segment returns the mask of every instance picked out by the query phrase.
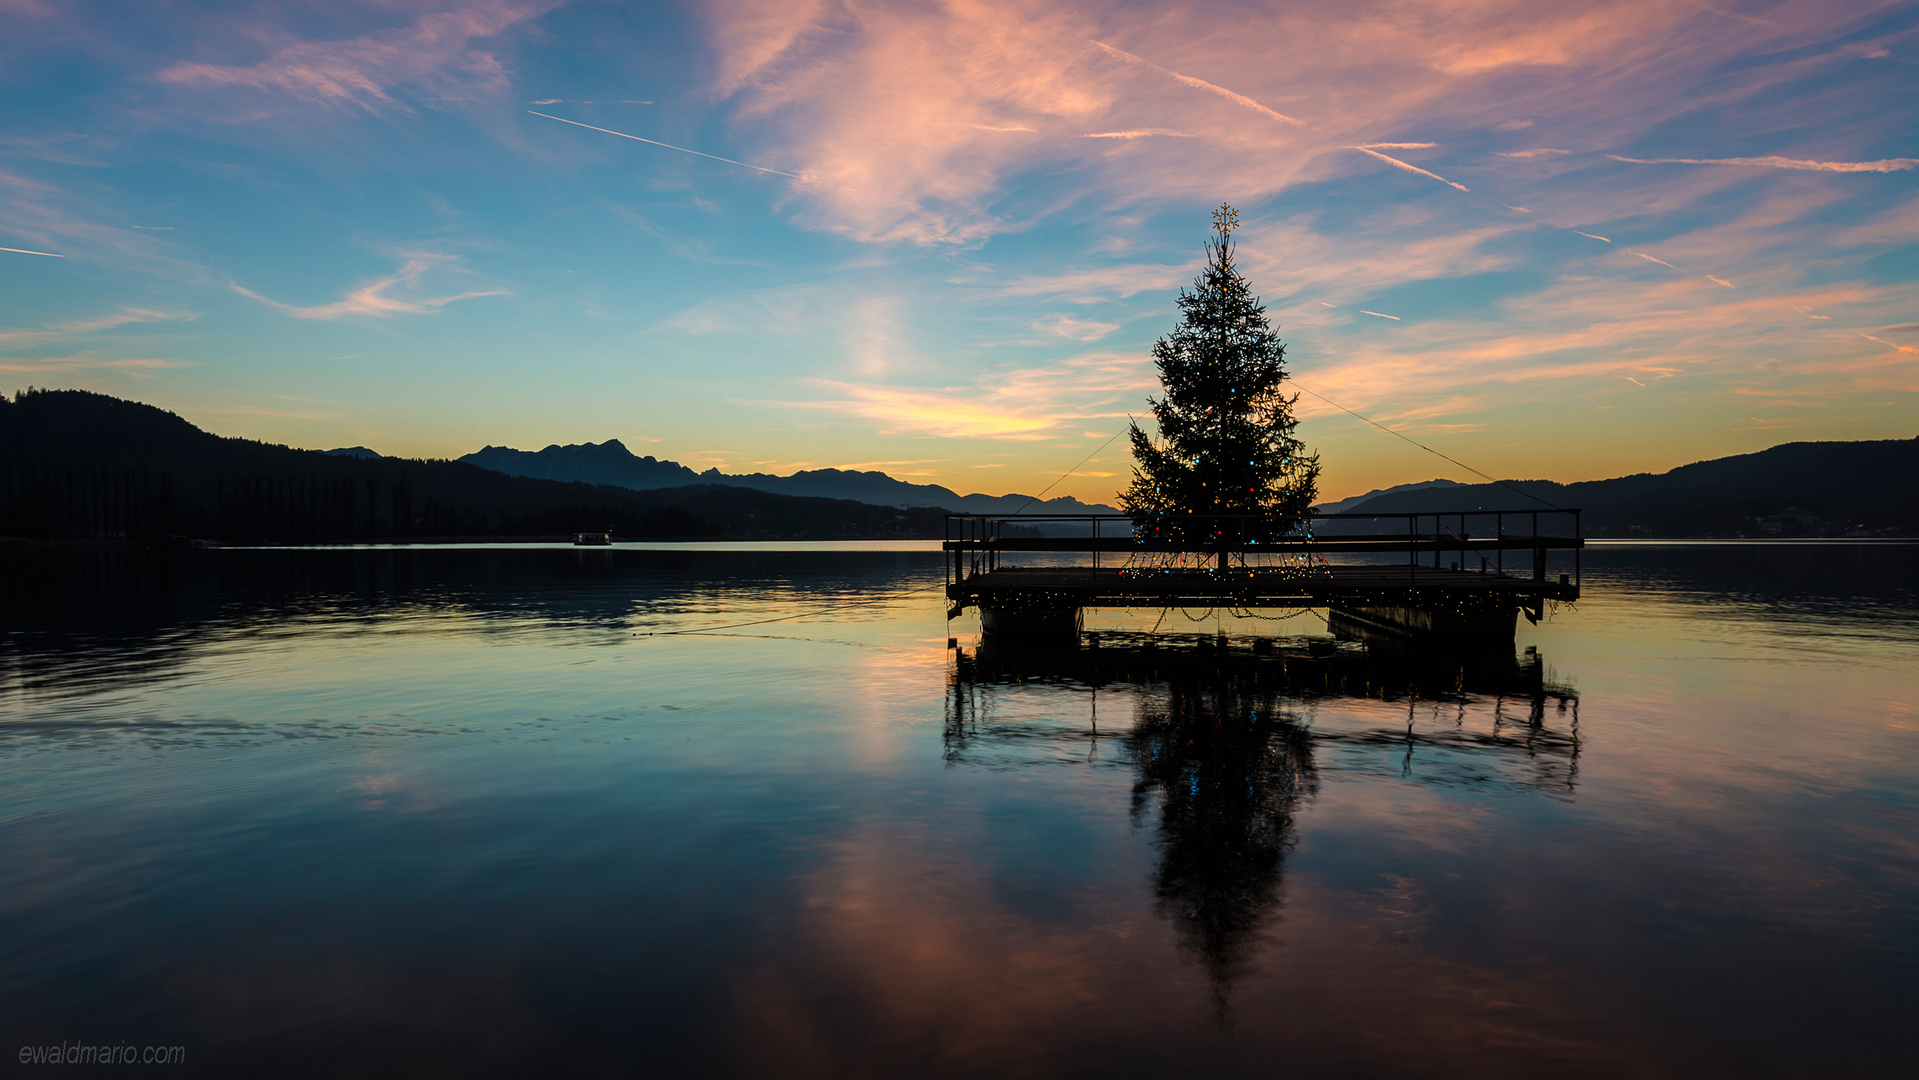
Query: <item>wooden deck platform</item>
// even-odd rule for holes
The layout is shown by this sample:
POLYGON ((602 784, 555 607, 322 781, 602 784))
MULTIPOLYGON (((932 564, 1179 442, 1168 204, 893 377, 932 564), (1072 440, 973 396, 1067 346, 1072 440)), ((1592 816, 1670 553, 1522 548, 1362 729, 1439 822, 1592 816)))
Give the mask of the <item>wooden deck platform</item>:
POLYGON ((1572 602, 1580 597, 1578 510, 1531 513, 1466 511, 1439 515, 1320 515, 1313 526, 1339 520, 1345 530, 1315 537, 1310 526, 1300 534, 1259 544, 1225 542, 1224 535, 1241 519, 1221 514, 1220 539, 1196 555, 1207 566, 1153 567, 1160 553, 1191 550, 1135 538, 1128 519, 1093 515, 1029 518, 948 515, 949 618, 978 607, 985 632, 1057 634, 1077 625, 1080 611, 1089 608, 1167 608, 1233 610, 1325 608, 1348 622, 1381 632, 1438 636, 1510 637, 1519 612, 1537 621, 1548 602, 1572 602), (1086 555, 1082 565, 1012 567, 1004 564, 1018 553, 1086 555), (1048 523, 1088 527, 1091 535, 1040 537, 1033 526, 1048 523), (1330 563, 1325 556, 1404 555, 1406 562, 1330 563), (1541 513, 1567 515, 1571 529, 1550 534, 1539 530, 1541 513), (1355 531, 1359 519, 1403 519, 1405 529, 1355 531), (1548 553, 1569 551, 1565 572, 1553 572, 1548 553), (1507 518, 1516 516, 1531 526, 1524 532, 1508 531, 1507 518))

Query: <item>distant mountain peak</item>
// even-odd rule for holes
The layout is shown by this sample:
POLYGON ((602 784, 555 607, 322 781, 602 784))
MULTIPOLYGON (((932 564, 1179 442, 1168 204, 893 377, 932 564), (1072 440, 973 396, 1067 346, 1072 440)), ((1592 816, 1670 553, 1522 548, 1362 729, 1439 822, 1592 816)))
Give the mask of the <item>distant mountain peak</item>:
POLYGON ((831 498, 896 507, 936 507, 955 512, 986 513, 1118 513, 1114 507, 1063 497, 1040 501, 1022 494, 962 496, 945 486, 905 482, 878 470, 804 469, 785 476, 762 473, 725 474, 717 466, 698 472, 673 460, 635 456, 617 438, 598 444, 550 445, 535 453, 490 445, 459 460, 512 475, 616 485, 641 491, 706 482, 787 495, 831 498))

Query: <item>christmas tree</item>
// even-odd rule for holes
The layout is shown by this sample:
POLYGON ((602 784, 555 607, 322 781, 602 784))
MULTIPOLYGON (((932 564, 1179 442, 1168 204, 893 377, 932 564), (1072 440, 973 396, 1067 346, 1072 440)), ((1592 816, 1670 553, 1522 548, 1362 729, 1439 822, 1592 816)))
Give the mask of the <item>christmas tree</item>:
POLYGON ((1222 570, 1228 545, 1274 540, 1296 529, 1307 517, 1317 492, 1318 461, 1295 436, 1294 396, 1283 394, 1285 348, 1235 263, 1236 210, 1224 204, 1213 214, 1215 234, 1207 243, 1207 265, 1190 290, 1180 292, 1181 323, 1152 347, 1165 395, 1149 401, 1160 434, 1157 442, 1135 423, 1129 431, 1136 463, 1133 481, 1120 500, 1142 539, 1174 541, 1193 551, 1219 551, 1222 570), (1204 515, 1259 515, 1256 519, 1211 518, 1204 515))

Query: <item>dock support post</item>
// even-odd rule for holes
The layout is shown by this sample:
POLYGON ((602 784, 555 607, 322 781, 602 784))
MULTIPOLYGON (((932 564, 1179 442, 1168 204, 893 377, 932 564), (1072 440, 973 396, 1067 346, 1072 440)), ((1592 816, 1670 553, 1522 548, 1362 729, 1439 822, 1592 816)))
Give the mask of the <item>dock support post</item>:
POLYGON ((988 607, 982 606, 981 611, 981 629, 984 634, 1001 638, 1076 640, 1081 626, 1081 611, 1078 607, 1059 608, 988 607))

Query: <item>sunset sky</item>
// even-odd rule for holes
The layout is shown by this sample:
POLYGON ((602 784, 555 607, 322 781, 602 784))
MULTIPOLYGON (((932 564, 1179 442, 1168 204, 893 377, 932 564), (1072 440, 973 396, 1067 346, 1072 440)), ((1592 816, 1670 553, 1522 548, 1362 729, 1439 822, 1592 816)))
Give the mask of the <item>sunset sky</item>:
MULTIPOLYGON (((409 457, 620 438, 635 451, 733 471, 867 467, 968 492, 1038 491, 1120 429, 1157 385, 1147 349, 1174 324, 1176 291, 1197 271, 1213 205, 1240 207, 1242 264, 1288 344, 1306 441, 1323 454, 1323 497, 1463 472, 1332 407, 1335 401, 1492 474, 1572 481, 1655 469, 1801 439, 1909 438, 1919 433, 1919 3, 1521 2, 1048 3, 749 0, 683 4, 413 0, 125 3, 0 0, 0 389, 76 386, 159 404, 212 431, 316 448, 358 444, 409 457)), ((1120 439, 1053 491, 1109 501, 1130 467, 1120 439)))

